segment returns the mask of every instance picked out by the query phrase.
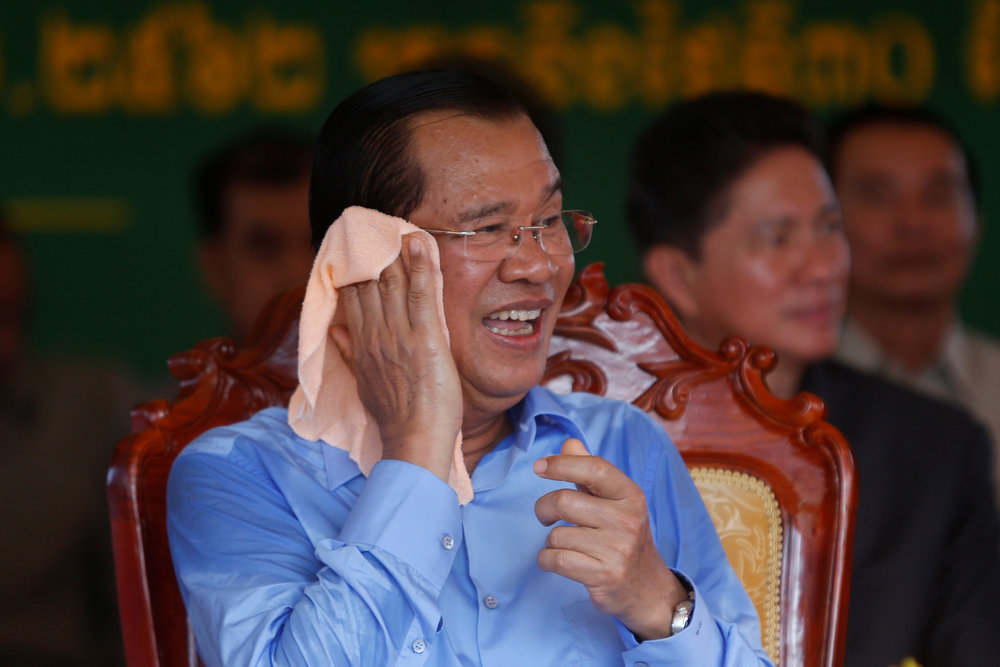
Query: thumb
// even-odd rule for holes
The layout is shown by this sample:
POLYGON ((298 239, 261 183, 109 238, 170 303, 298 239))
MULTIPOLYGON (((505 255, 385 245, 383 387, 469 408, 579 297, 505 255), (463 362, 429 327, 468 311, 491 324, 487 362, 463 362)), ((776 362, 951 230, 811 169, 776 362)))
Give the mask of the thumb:
POLYGON ((581 440, 574 438, 569 438, 564 442, 561 450, 561 454, 566 455, 589 456, 590 454, 581 440))

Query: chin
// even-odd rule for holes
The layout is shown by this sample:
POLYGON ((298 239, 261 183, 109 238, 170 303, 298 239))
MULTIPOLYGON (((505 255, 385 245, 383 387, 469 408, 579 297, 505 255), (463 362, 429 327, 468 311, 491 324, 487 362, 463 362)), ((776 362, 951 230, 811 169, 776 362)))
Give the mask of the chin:
POLYGON ((832 356, 836 350, 836 344, 831 345, 823 344, 825 345, 813 346, 795 350, 790 350, 787 356, 795 359, 803 365, 810 365, 824 360, 832 356))

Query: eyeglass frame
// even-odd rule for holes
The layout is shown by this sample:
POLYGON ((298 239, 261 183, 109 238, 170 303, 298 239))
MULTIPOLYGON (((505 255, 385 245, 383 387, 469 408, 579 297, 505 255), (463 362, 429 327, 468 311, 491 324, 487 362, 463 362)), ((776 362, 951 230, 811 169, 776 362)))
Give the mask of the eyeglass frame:
MULTIPOLYGON (((532 236, 546 254, 551 255, 551 251, 544 246, 541 234, 548 227, 544 225, 517 225, 512 239, 515 244, 512 252, 499 260, 476 260, 469 257, 467 249, 464 256, 472 261, 499 261, 512 257, 520 247, 523 236, 521 232, 532 231, 532 236)), ((591 229, 591 235, 586 244, 582 248, 574 249, 567 255, 555 255, 559 256, 571 256, 589 247, 593 233, 592 228, 598 222, 591 212, 579 209, 568 209, 559 211, 560 221, 565 226, 562 216, 566 214, 577 214, 582 216, 585 222, 591 229)), ((467 239, 481 232, 477 230, 453 230, 433 228, 422 228, 426 233, 458 236, 467 239)))

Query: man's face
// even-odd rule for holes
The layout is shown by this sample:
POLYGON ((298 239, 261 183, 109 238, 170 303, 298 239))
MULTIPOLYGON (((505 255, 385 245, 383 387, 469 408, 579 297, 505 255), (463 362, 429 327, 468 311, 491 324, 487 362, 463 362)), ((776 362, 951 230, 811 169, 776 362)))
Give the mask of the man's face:
POLYGON ((270 298, 307 279, 313 258, 308 211, 308 178, 288 186, 235 183, 224 193, 222 230, 218 238, 206 240, 203 244, 200 257, 202 272, 211 291, 223 303, 237 338, 245 336, 263 307, 270 298))
POLYGON ((976 223, 974 206, 969 189, 965 162, 961 151, 948 137, 936 129, 918 125, 878 124, 861 127, 849 133, 842 143, 834 177, 843 212, 845 228, 852 252, 851 294, 876 301, 914 304, 952 302, 965 277, 975 245, 976 223))
POLYGON ((701 260, 692 260, 689 279, 695 311, 685 315, 685 323, 702 342, 713 347, 727 336, 738 334, 753 343, 775 348, 782 359, 799 364, 810 363, 832 354, 838 342, 840 320, 843 314, 849 257, 833 192, 822 165, 804 149, 791 147, 772 150, 750 167, 729 189, 725 217, 703 237, 701 260))
MULTIPOLYGON (((471 409, 495 413, 512 405, 540 380, 545 366, 549 341, 564 294, 573 276, 573 256, 549 257, 529 234, 514 255, 502 261, 480 262, 465 259, 461 237, 438 236, 443 280, 443 299, 452 352, 462 381, 467 413, 471 409)), ((407 217, 417 226, 460 230, 470 225, 459 221, 485 214, 513 215, 528 225, 563 207, 559 175, 534 125, 524 116, 497 122, 447 111, 417 115, 412 122, 411 148, 425 176, 426 187, 420 206, 407 217)))

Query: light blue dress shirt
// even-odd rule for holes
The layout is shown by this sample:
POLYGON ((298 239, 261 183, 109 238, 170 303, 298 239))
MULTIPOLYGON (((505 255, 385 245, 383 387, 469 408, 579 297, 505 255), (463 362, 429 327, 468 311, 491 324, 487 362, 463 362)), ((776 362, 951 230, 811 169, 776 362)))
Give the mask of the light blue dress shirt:
POLYGON ((297 437, 289 427, 285 409, 266 409, 247 422, 210 431, 190 444, 174 463, 168 486, 168 529, 173 559, 202 658, 209 665, 587 665, 771 665, 761 645, 757 613, 727 561, 711 521, 675 447, 657 423, 631 405, 586 394, 560 396, 538 387, 508 413, 515 431, 481 459, 472 476, 475 498, 463 508, 451 488, 426 469, 399 461, 381 461, 366 479, 343 450, 297 437), (584 585, 538 568, 537 556, 550 530, 536 519, 533 505, 544 493, 569 485, 539 478, 531 467, 538 458, 558 453, 566 437, 581 438, 590 452, 611 461, 644 489, 653 533, 665 563, 695 586, 696 602, 691 625, 674 637, 639 643, 621 622, 594 609, 584 585))

